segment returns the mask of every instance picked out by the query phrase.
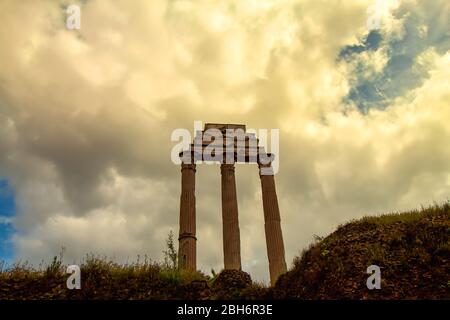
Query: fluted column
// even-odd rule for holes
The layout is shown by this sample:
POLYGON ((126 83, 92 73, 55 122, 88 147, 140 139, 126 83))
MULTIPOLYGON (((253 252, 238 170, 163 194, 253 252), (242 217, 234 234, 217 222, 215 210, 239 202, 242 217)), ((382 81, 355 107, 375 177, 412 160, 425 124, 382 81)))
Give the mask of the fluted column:
POLYGON ((265 228, 267 251, 269 262, 269 267, 271 284, 274 285, 279 276, 287 271, 287 268, 285 260, 285 253, 282 233, 280 220, 280 215, 276 191, 273 171, 270 163, 264 165, 259 163, 261 185, 262 189, 263 207, 264 212, 265 228))
POLYGON ((178 259, 179 267, 183 269, 196 270, 196 218, 195 183, 196 164, 186 164, 182 163, 181 168, 182 175, 181 186, 182 184, 180 202, 180 219, 178 259))
POLYGON ((221 177, 222 199, 222 211, 223 233, 224 269, 232 269, 241 270, 240 241, 240 235, 238 217, 238 209, 236 193, 235 172, 234 164, 221 164, 221 177))

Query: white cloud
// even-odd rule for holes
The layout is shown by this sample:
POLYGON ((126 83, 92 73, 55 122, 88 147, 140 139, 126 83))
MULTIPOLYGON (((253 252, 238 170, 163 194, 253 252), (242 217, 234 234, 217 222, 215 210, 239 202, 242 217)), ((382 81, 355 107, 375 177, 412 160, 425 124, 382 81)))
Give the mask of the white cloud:
POLYGON ((0 213, 0 224, 11 224, 13 222, 12 218, 4 216, 3 217, 0 213))

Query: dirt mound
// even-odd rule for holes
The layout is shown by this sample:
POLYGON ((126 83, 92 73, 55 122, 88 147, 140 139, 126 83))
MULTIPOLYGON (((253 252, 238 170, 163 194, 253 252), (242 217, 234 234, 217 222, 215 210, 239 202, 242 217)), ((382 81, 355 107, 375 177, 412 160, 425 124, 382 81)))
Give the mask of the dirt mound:
POLYGON ((280 277, 273 291, 273 297, 280 299, 288 298, 301 299, 450 299, 450 205, 446 204, 440 207, 429 208, 421 211, 366 218, 343 226, 329 236, 321 240, 303 253, 302 257, 295 260, 293 269, 280 277), (381 266, 381 290, 368 290, 366 283, 369 275, 366 268, 371 265, 381 266))

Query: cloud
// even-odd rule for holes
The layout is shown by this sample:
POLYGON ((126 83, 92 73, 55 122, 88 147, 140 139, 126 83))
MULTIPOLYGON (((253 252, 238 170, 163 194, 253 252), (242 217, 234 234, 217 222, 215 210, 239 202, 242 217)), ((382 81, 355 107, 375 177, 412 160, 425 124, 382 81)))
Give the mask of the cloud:
MULTIPOLYGON (((168 230, 178 230, 180 168, 170 162, 171 132, 178 127, 192 130, 193 121, 243 123, 252 128, 280 128, 280 170, 276 177, 288 262, 311 242, 313 234, 323 235, 349 219, 390 210, 404 209, 446 199, 450 190, 450 154, 444 146, 450 139, 448 82, 450 70, 448 48, 448 5, 444 2, 418 1, 414 9, 410 1, 402 1, 378 37, 367 29, 367 10, 374 1, 187 1, 109 1, 90 0, 82 3, 81 31, 71 31, 64 28, 65 12, 57 1, 1 1, 0 16, 4 30, 0 35, 0 177, 7 177, 14 188, 17 206, 14 222, 17 232, 13 237, 16 257, 39 262, 52 256, 65 246, 67 260, 78 261, 89 251, 111 256, 123 261, 145 253, 159 260, 168 230), (371 98, 376 87, 387 100, 371 98), (362 114, 356 105, 362 102, 370 104, 362 114), (389 83, 388 87, 379 86, 380 81, 389 83), (343 60, 342 52, 350 53, 343 60)), ((243 266, 257 279, 268 279, 260 188, 257 170, 254 166, 239 166, 237 175, 243 266)), ((200 166, 197 171, 197 212, 198 260, 200 268, 207 272, 222 267, 220 195, 220 169, 216 166, 200 166)))
POLYGON ((396 97, 401 97, 411 90, 421 86, 429 76, 429 66, 417 62, 427 50, 434 49, 440 54, 446 53, 450 48, 450 35, 448 31, 448 15, 450 7, 447 1, 428 2, 424 1, 404 1, 390 8, 390 18, 385 19, 384 24, 380 24, 380 29, 372 30, 359 44, 345 47, 340 54, 342 58, 354 65, 355 78, 352 82, 352 86, 346 100, 355 103, 359 109, 365 112, 371 108, 384 108, 391 104, 396 97), (370 65, 366 59, 370 58, 375 63, 379 60, 380 54, 383 58, 381 66, 373 72, 366 72, 370 65))

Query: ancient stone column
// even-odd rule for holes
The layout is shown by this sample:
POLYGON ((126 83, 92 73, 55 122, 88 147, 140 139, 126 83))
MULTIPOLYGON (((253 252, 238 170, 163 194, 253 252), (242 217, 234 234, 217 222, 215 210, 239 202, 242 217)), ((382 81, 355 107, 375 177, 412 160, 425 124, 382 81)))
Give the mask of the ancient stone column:
POLYGON ((263 205, 265 225, 265 230, 267 251, 269 262, 269 267, 271 284, 274 285, 279 276, 287 271, 287 268, 285 260, 285 253, 282 233, 280 221, 280 215, 276 191, 273 171, 270 164, 264 164, 259 163, 259 168, 262 191, 263 205))
POLYGON ((195 180, 196 164, 186 164, 182 163, 181 168, 182 175, 181 186, 182 184, 180 202, 180 219, 178 259, 179 267, 183 269, 196 270, 196 214, 195 191, 195 180))
POLYGON ((236 193, 235 172, 234 164, 221 164, 221 177, 222 199, 222 211, 223 233, 224 269, 232 269, 241 270, 240 241, 240 235, 238 217, 238 209, 236 193))

